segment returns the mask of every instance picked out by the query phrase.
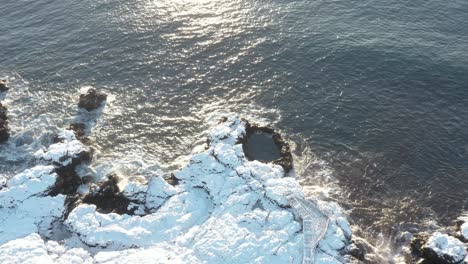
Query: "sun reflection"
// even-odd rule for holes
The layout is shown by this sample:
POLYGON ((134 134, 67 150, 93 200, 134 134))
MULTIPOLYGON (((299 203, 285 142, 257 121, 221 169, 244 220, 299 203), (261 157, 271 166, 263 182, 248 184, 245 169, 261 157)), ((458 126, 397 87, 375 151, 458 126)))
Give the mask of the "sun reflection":
POLYGON ((126 24, 132 24, 137 31, 152 31, 156 27, 161 27, 168 26, 172 28, 176 27, 178 30, 172 33, 180 33, 182 38, 185 35, 197 35, 212 34, 216 36, 235 33, 246 25, 248 19, 252 11, 250 6, 243 1, 239 0, 230 1, 212 0, 147 0, 129 5, 123 4, 118 14, 114 14, 119 18, 124 19, 126 24))

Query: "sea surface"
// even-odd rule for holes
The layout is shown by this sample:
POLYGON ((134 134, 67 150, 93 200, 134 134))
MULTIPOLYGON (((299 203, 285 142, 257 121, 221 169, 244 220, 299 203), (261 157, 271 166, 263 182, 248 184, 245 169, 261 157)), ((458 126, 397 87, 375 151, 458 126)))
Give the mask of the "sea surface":
POLYGON ((2 12, 0 19, 0 77, 9 79, 12 90, 2 98, 10 110, 12 141, 0 149, 0 175, 9 176, 27 166, 34 151, 49 143, 53 132, 67 125, 76 113, 76 100, 82 86, 94 86, 107 92, 112 96, 101 117, 91 120, 95 125, 91 140, 98 153, 94 168, 96 174, 117 170, 126 175, 144 174, 148 171, 166 173, 182 164, 194 147, 205 142, 204 133, 218 118, 228 113, 238 114, 252 121, 272 125, 284 134, 292 144, 296 162, 296 172, 305 186, 329 196, 347 209, 353 222, 369 233, 390 236, 401 230, 420 230, 436 225, 448 225, 468 207, 468 0, 375 0, 371 1, 201 0, 0 0, 2 12))

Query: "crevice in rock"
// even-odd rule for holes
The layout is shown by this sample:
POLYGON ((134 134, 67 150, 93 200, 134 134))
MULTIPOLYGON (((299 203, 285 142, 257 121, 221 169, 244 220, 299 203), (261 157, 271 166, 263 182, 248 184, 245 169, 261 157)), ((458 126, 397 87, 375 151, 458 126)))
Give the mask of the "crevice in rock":
POLYGON ((171 172, 170 177, 164 179, 167 183, 173 186, 175 186, 179 184, 179 179, 174 175, 176 174, 172 173, 171 172))

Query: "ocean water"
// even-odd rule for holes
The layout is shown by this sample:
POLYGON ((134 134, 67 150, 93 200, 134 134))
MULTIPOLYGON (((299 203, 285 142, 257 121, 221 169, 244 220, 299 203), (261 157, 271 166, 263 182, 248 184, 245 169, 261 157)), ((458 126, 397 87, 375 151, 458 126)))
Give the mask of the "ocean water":
POLYGON ((13 133, 11 142, 0 149, 0 174, 9 175, 27 166, 33 151, 48 143, 54 131, 67 125, 76 113, 77 95, 83 86, 91 85, 109 92, 111 99, 102 116, 92 120, 95 124, 91 143, 99 151, 94 166, 96 174, 114 170, 133 176, 151 171, 164 173, 177 167, 194 148, 204 142, 204 131, 225 113, 235 113, 256 122, 273 125, 286 136, 293 146, 296 162, 296 172, 306 187, 320 186, 348 210, 353 222, 372 233, 391 235, 400 230, 419 230, 435 224, 449 224, 468 207, 468 59, 468 2, 464 0, 443 1, 427 0, 322 1, 248 0, 132 0, 128 1, 106 0, 1 0, 0 33, 0 77, 8 78, 13 88, 3 99, 9 108, 13 133))

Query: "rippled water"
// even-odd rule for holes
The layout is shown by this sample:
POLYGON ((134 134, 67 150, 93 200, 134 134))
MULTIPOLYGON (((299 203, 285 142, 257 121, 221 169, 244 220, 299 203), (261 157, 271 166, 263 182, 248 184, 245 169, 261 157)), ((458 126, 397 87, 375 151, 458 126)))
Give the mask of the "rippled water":
POLYGON ((90 85, 106 90, 113 98, 97 122, 92 139, 99 152, 95 170, 111 170, 117 164, 128 167, 127 173, 139 173, 141 168, 165 171, 176 168, 181 156, 189 154, 193 146, 204 141, 203 133, 216 118, 228 112, 237 113, 254 121, 273 124, 291 138, 296 156, 297 170, 306 185, 326 185, 333 197, 349 209, 351 218, 358 224, 377 232, 391 233, 393 229, 425 226, 432 220, 446 224, 467 207, 468 161, 468 6, 467 0, 441 1, 298 1, 142 0, 122 1, 100 0, 27 0, 3 1, 0 22, 0 76, 8 77, 13 88, 4 99, 10 110, 13 141, 0 151, 1 168, 6 175, 21 169, 32 151, 50 139, 44 132, 50 134, 58 128, 66 126, 75 113, 76 98, 81 86, 90 85))

